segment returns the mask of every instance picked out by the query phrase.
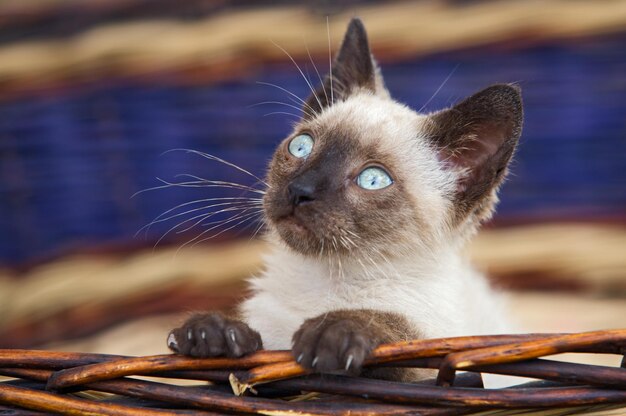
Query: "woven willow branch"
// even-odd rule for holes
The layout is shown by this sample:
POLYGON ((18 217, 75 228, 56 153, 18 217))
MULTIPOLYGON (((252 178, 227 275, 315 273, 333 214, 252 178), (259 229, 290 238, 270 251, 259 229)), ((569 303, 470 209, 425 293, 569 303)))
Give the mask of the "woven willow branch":
POLYGON ((263 351, 238 359, 223 358, 197 359, 173 355, 137 357, 24 350, 0 350, 0 374, 15 380, 0 382, 0 405, 0 411, 11 411, 15 414, 33 414, 38 411, 83 415, 90 414, 119 415, 177 415, 213 413, 355 415, 386 414, 456 415, 494 409, 545 408, 615 404, 626 406, 626 357, 621 368, 561 362, 539 358, 563 352, 580 352, 602 354, 626 354, 626 329, 575 334, 539 334, 466 337, 411 341, 379 346, 365 363, 367 367, 388 366, 430 368, 440 369, 437 379, 412 384, 343 376, 309 374, 295 362, 289 351, 263 351), (490 373, 537 378, 545 381, 502 389, 484 389, 479 373, 490 373), (212 381, 210 385, 184 386, 127 378, 134 375, 212 381), (88 391, 114 394, 113 399, 103 400, 88 391), (303 400, 302 391, 317 393, 315 400, 303 400), (300 396, 301 401, 287 401, 282 398, 300 396), (470 371, 456 375, 457 370, 470 371), (230 392, 229 381, 236 394, 230 392))

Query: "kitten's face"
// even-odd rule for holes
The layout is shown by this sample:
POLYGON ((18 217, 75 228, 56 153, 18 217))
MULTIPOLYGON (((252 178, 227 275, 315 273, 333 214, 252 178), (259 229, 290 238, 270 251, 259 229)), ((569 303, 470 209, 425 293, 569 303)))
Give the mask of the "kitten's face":
MULTIPOLYGON (((328 102, 330 81, 308 100, 304 110, 306 115, 277 149, 270 165, 267 180, 269 188, 263 201, 269 227, 291 248, 307 256, 333 253, 370 256, 375 253, 387 255, 414 253, 417 249, 431 251, 451 237, 449 233, 487 217, 495 200, 495 191, 517 140, 508 140, 520 129, 506 117, 493 118, 489 97, 478 96, 478 105, 464 102, 455 108, 428 116, 419 114, 390 99, 370 55, 364 30, 359 20, 352 21, 338 57, 333 64, 334 102, 328 102), (456 151, 455 141, 467 149, 467 142, 479 143, 468 150, 456 151), (480 137, 485 130, 489 137, 483 147, 480 137)), ((511 96, 512 87, 502 86, 511 96)))
POLYGON ((294 131, 278 148, 271 163, 268 177, 269 189, 265 199, 266 213, 270 223, 289 246, 304 254, 319 254, 322 250, 343 252, 361 248, 386 252, 389 247, 406 241, 399 241, 400 234, 413 236, 425 227, 427 214, 435 212, 434 205, 442 211, 446 211, 446 201, 438 196, 434 188, 444 183, 435 184, 415 170, 413 160, 421 158, 424 165, 437 166, 434 153, 415 142, 421 122, 420 117, 408 109, 387 99, 363 92, 334 105, 315 118, 301 122, 294 131), (302 158, 297 151, 295 156, 291 151, 304 133, 313 140, 310 154, 302 158))

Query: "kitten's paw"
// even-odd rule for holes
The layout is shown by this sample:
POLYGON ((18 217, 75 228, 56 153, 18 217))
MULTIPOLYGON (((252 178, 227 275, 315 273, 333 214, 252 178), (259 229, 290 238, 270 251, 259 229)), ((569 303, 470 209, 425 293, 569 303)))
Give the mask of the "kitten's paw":
POLYGON ((306 320, 293 337, 293 354, 297 362, 304 367, 319 372, 334 372, 338 371, 356 375, 360 373, 364 361, 375 346, 371 336, 365 329, 362 324, 349 319, 334 320, 330 319, 326 321, 323 315, 317 318, 306 320))
POLYGON ((218 356, 237 357, 262 349, 262 343, 260 335, 246 324, 240 321, 227 318, 220 313, 213 312, 205 314, 197 314, 188 319, 182 326, 171 331, 167 339, 168 346, 173 352, 195 357, 214 357, 218 356))

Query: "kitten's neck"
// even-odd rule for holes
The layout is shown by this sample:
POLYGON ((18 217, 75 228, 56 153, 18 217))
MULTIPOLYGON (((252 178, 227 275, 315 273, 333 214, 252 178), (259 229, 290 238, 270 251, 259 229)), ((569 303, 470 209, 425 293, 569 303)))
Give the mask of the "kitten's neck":
MULTIPOLYGON (((416 250, 399 254, 388 253, 382 254, 374 254, 359 252, 355 252, 348 255, 335 255, 309 256, 298 253, 279 241, 270 239, 272 251, 268 258, 268 266, 276 265, 291 266, 297 265, 299 270, 315 275, 317 279, 327 279, 329 284, 342 286, 365 285, 374 282, 386 281, 390 283, 394 281, 400 281, 405 282, 409 279, 431 279, 436 276, 441 276, 453 278, 458 275, 455 271, 467 266, 467 261, 461 250, 461 246, 449 245, 436 249, 420 251, 416 250)), ((298 274, 298 270, 289 270, 293 274, 298 274)))
POLYGON ((266 255, 265 270, 257 277, 250 280, 251 289, 256 294, 242 305, 242 312, 251 325, 263 332, 272 348, 289 348, 291 336, 303 321, 329 311, 347 309, 369 309, 399 313, 408 317, 415 326, 426 337, 436 337, 483 333, 494 333, 501 330, 488 325, 494 321, 493 316, 483 316, 476 304, 483 306, 491 303, 487 282, 468 263, 460 251, 451 248, 434 252, 430 255, 419 254, 389 257, 385 260, 369 261, 356 257, 331 260, 330 256, 317 258, 298 254, 277 240, 271 243, 271 251, 266 255))

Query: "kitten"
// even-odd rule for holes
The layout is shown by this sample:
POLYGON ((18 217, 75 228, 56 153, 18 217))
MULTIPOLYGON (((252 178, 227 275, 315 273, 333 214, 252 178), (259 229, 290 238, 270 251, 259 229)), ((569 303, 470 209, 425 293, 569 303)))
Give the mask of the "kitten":
MULTIPOLYGON (((365 28, 359 19, 351 20, 331 74, 303 106, 304 117, 274 153, 267 176, 268 187, 263 203, 271 251, 265 258, 265 272, 250 281, 254 295, 240 305, 240 318, 227 317, 218 313, 198 314, 170 333, 167 343, 173 351, 192 356, 240 356, 264 347, 268 349, 290 349, 300 365, 318 372, 343 371, 357 375, 369 353, 379 344, 403 340, 504 332, 506 326, 497 300, 484 277, 474 270, 462 255, 462 248, 481 222, 489 218, 497 201, 496 192, 505 175, 522 129, 522 106, 519 88, 511 85, 494 85, 475 94, 451 108, 424 116, 391 99, 369 48, 365 28)), ((408 380, 424 377, 409 370, 387 370, 367 376, 408 380)))

